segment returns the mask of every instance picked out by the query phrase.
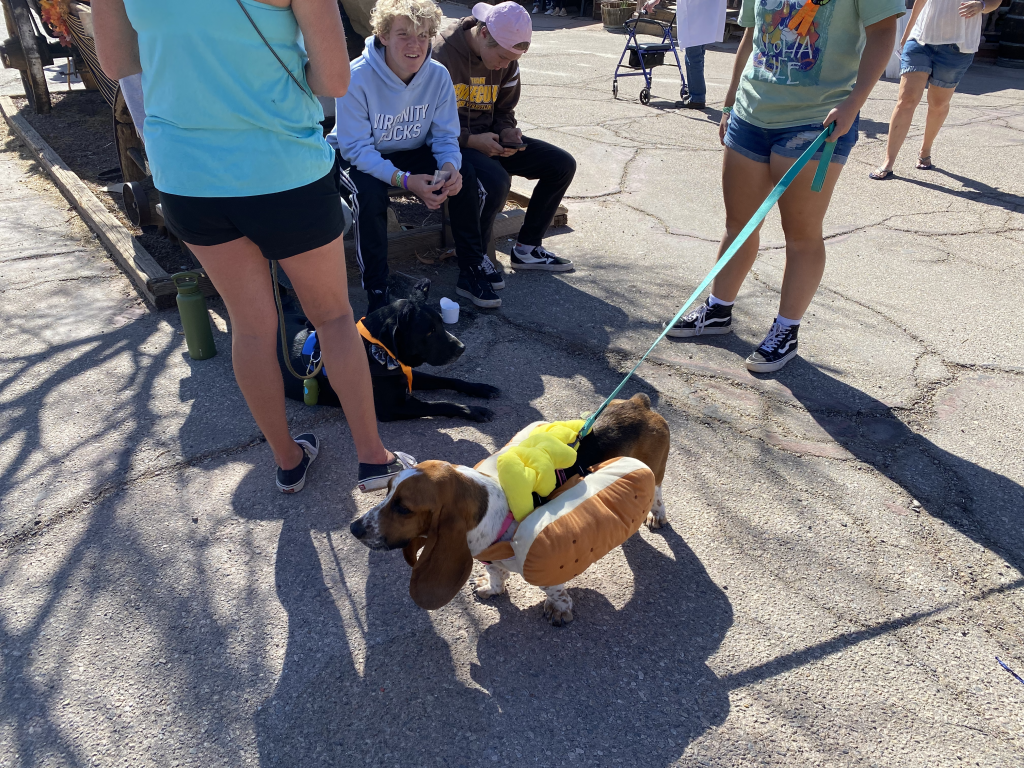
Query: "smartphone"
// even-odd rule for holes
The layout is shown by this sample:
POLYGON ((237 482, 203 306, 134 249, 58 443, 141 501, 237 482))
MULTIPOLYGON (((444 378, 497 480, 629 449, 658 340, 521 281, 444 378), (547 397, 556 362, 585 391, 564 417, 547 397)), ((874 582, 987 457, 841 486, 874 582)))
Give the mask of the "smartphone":
POLYGON ((525 143, 517 142, 511 142, 499 141, 500 146, 504 148, 508 148, 519 149, 523 148, 527 145, 525 143))
MULTIPOLYGON (((437 170, 434 174, 432 184, 436 184, 439 182, 445 182, 451 178, 451 172, 442 170, 437 170)), ((433 191, 433 195, 442 195, 442 189, 440 188, 433 191)))

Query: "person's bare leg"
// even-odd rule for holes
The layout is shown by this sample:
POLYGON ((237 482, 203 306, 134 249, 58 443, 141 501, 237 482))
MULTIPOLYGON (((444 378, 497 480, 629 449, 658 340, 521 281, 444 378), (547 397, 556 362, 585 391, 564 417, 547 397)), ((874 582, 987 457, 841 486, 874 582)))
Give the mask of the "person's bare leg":
POLYGON ((930 85, 928 89, 928 105, 925 129, 920 152, 920 158, 930 158, 932 150, 932 145, 949 112, 950 102, 956 88, 946 88, 930 85))
POLYGON ((897 157, 905 141, 913 120, 914 113, 923 96, 930 74, 926 72, 908 72, 901 77, 898 100, 891 117, 889 125, 886 148, 885 163, 877 170, 882 171, 892 170, 897 157))
POLYGON ((284 469, 295 468, 303 458, 303 452, 290 435, 286 418, 284 389, 277 357, 277 316, 267 261, 257 246, 247 238, 242 238, 219 246, 189 246, 216 287, 227 308, 231 324, 232 362, 237 382, 256 422, 271 448, 277 465, 284 469))
MULTIPOLYGON (((786 263, 781 292, 779 315, 798 322, 806 311, 817 290, 823 275, 826 259, 822 223, 843 166, 837 163, 830 164, 822 191, 816 193, 811 190, 811 183, 817 168, 817 162, 813 161, 803 169, 780 199, 779 204, 786 244, 786 263)), ((777 183, 796 160, 772 153, 770 164, 773 182, 777 183)))
POLYGON ((294 288, 305 313, 317 330, 325 366, 333 389, 339 396, 361 463, 386 464, 395 458, 384 447, 378 434, 369 369, 362 342, 355 327, 353 312, 349 302, 343 242, 340 237, 328 245, 280 261, 294 288))
MULTIPOLYGON (((726 230, 722 238, 716 261, 720 258, 767 197, 773 187, 769 164, 756 162, 726 146, 723 160, 722 187, 726 210, 726 230)), ((712 292, 715 297, 727 302, 734 301, 745 278, 757 258, 759 243, 759 226, 716 277, 712 284, 712 292)))

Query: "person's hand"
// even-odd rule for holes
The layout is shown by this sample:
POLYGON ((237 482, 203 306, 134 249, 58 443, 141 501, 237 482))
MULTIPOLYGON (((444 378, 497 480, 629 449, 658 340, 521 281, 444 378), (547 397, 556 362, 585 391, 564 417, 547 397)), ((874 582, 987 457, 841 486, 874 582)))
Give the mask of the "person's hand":
POLYGON ((440 208, 443 202, 447 199, 448 195, 443 189, 444 182, 433 183, 433 175, 427 174, 419 174, 417 175, 411 175, 408 180, 408 188, 422 200, 428 209, 432 210, 436 210, 440 208), (442 194, 434 194, 435 190, 440 190, 442 194))
POLYGON ((730 117, 730 113, 723 113, 720 120, 719 131, 719 136, 721 144, 725 147, 724 140, 728 127, 730 117))
MULTIPOLYGON (((523 143, 523 139, 521 130, 517 128, 506 128, 501 131, 500 137, 500 141, 511 144, 518 143, 523 143)), ((525 147, 510 150, 511 154, 513 154, 518 151, 522 151, 525 147)), ((504 156, 511 156, 507 154, 504 156)))
POLYGON ((849 100, 845 100, 836 107, 832 109, 824 121, 822 126, 826 127, 832 123, 836 124, 834 130, 825 141, 834 143, 848 132, 852 126, 857 116, 859 110, 849 100))
POLYGON ((960 4, 958 10, 959 16, 967 19, 984 12, 985 8, 985 3, 981 0, 967 0, 960 4))
POLYGON ((442 185, 446 198, 459 193, 462 187, 462 177, 460 172, 450 163, 445 163, 441 170, 451 173, 449 179, 442 185))
POLYGON ((499 143, 500 139, 497 133, 488 133, 476 134, 470 135, 467 141, 467 146, 480 152, 489 157, 502 156, 507 157, 512 155, 516 150, 502 147, 499 143))

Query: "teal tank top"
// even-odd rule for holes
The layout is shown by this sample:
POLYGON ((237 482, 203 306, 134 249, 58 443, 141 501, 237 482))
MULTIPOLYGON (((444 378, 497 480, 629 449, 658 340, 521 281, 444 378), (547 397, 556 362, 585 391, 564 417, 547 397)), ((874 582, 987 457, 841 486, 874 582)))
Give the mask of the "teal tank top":
MULTIPOLYGON (((322 136, 323 111, 319 103, 295 84, 264 44, 235 0, 124 0, 128 16, 138 35, 146 117, 144 133, 147 154, 157 189, 170 194, 198 197, 243 197, 279 192, 310 184, 331 172, 335 154, 322 136)), ((296 19, 290 8, 281 9, 253 0, 241 0, 261 31, 307 92, 304 68, 307 59, 296 19)))

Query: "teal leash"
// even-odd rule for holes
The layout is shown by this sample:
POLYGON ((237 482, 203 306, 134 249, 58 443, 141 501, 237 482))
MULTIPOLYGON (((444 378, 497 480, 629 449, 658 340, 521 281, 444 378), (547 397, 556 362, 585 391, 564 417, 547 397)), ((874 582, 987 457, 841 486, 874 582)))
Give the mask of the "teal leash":
POLYGON ((835 148, 835 142, 828 143, 824 142, 836 127, 833 122, 819 134, 778 183, 751 219, 740 232, 726 251, 649 348, 621 382, 594 413, 589 416, 579 434, 580 439, 589 433, 598 417, 609 404, 621 391, 632 376, 669 331, 730 260, 764 219, 796 177, 810 161, 820 146, 825 145, 812 184, 812 191, 821 192, 831 158, 835 148))

